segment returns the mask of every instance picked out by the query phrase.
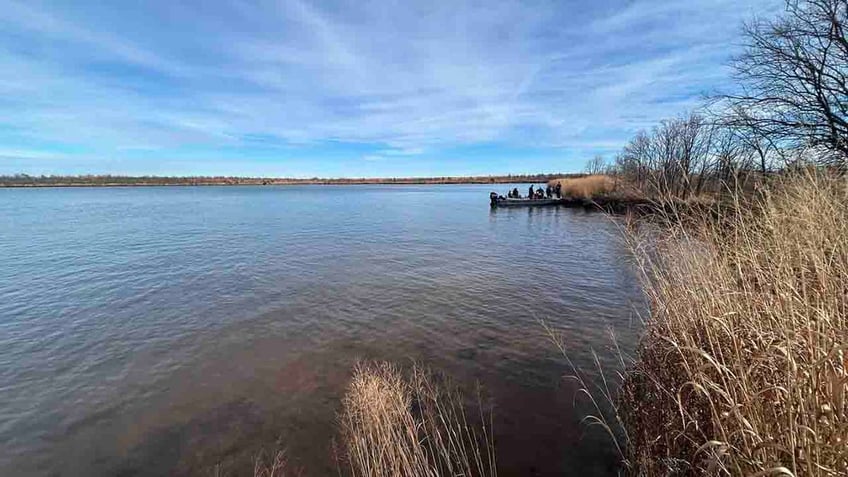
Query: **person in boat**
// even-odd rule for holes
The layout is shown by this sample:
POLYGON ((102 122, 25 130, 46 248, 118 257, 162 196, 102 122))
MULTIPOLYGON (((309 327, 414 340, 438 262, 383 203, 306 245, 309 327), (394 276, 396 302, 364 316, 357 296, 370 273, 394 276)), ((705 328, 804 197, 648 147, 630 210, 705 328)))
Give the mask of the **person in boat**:
POLYGON ((531 185, 528 190, 528 197, 529 199, 533 199, 535 198, 535 194, 534 187, 535 186, 531 185))
POLYGON ((557 182, 556 186, 555 187, 555 194, 558 199, 561 199, 562 197, 562 186, 560 182, 557 182))
POLYGON ((520 199, 521 197, 519 192, 517 188, 514 188, 512 192, 512 197, 516 199, 520 199))
POLYGON ((550 185, 551 184, 548 184, 545 189, 545 194, 548 199, 551 199, 552 197, 552 189, 550 185))

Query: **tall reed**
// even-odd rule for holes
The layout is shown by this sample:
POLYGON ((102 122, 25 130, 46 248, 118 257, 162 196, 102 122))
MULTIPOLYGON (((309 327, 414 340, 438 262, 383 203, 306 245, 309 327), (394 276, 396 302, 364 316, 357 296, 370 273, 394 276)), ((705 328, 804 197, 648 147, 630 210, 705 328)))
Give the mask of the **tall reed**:
POLYGON ((674 222, 649 246, 636 248, 652 312, 634 362, 624 377, 616 417, 623 431, 624 464, 635 475, 765 475, 848 476, 848 187, 845 179, 809 174, 780 179, 750 203, 738 202, 718 214, 674 222))
POLYGON ((589 198, 610 193, 614 191, 616 187, 614 179, 605 175, 590 175, 584 177, 576 178, 556 179, 548 183, 552 186, 561 185, 562 195, 567 197, 582 198, 589 198))
POLYGON ((260 454, 254 461, 254 477, 276 477, 297 476, 301 473, 290 469, 287 462, 284 451, 277 451, 267 459, 264 454, 260 454))
POLYGON ((448 383, 440 382, 433 374, 415 367, 406 379, 398 368, 385 363, 357 365, 344 399, 341 420, 342 434, 348 469, 353 476, 380 477, 495 476, 496 472, 492 442, 483 415, 477 425, 465 413, 464 403, 457 389, 448 383))

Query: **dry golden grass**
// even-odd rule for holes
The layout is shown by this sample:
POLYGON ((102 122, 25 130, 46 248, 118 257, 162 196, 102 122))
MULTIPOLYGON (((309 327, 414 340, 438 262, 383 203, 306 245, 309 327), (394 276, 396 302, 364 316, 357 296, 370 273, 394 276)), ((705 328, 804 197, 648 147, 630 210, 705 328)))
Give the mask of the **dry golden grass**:
POLYGON ((413 369, 407 380, 396 367, 384 363, 358 365, 343 401, 343 410, 341 418, 342 436, 349 470, 353 476, 379 477, 496 476, 493 449, 482 418, 483 428, 477 431, 467 418, 461 397, 449 384, 438 384, 433 375, 420 369, 413 369))
POLYGON ((571 197, 590 198, 601 195, 609 194, 615 190, 615 180, 609 176, 603 175, 591 175, 579 178, 557 179, 550 182, 550 186, 556 186, 557 182, 562 185, 562 196, 571 197))
POLYGON ((844 179, 808 175, 782 180, 752 204, 741 204, 719 216, 671 225, 663 238, 638 251, 652 310, 634 365, 625 377, 615 425, 623 429, 621 443, 627 466, 635 475, 764 475, 848 476, 848 205, 848 187, 844 179))

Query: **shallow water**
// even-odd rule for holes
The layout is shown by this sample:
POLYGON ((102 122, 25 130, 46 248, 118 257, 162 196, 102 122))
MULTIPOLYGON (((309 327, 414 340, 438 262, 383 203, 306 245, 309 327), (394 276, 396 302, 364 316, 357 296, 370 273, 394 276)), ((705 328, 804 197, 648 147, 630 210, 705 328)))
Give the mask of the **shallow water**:
POLYGON ((571 358, 582 367, 591 368, 590 347, 599 350, 605 362, 612 362, 607 329, 614 328, 625 349, 633 345, 635 315, 644 305, 615 221, 601 214, 558 208, 489 210, 487 186, 328 186, 42 189, 0 189, 0 475, 211 475, 216 465, 227 475, 252 474, 251 460, 262 450, 285 449, 290 462, 308 475, 334 473, 332 442, 335 414, 353 363, 360 359, 386 359, 403 364, 416 361, 442 371, 462 384, 479 383, 492 404, 500 475, 606 475, 614 471, 615 454, 607 439, 578 425, 583 410, 573 408, 574 385, 561 377, 569 371, 543 334, 541 320, 564 332, 571 358))

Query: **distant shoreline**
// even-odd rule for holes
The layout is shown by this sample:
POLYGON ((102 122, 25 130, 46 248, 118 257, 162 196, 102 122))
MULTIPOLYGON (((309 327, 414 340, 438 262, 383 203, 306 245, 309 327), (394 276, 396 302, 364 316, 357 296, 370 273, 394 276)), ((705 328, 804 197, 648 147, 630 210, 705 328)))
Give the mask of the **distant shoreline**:
POLYGON ((197 186, 251 186, 296 185, 443 185, 480 184, 501 184, 538 182, 545 183, 551 180, 560 178, 579 177, 584 174, 540 174, 532 175, 482 176, 454 177, 396 178, 347 178, 325 179, 320 178, 304 179, 281 178, 225 177, 166 177, 146 176, 142 177, 130 176, 0 176, 0 188, 89 187, 143 187, 166 186, 182 187, 197 186))

